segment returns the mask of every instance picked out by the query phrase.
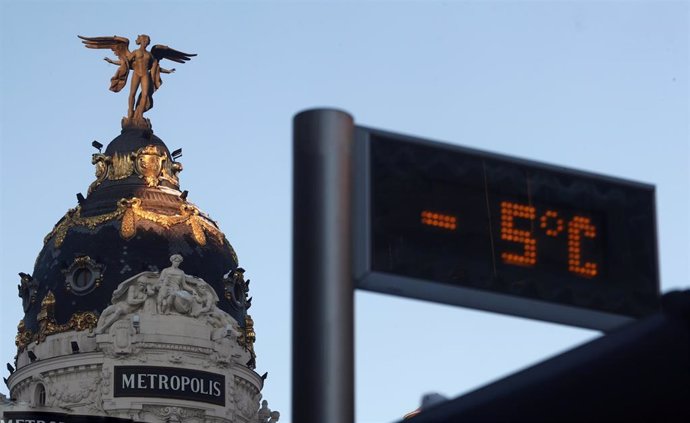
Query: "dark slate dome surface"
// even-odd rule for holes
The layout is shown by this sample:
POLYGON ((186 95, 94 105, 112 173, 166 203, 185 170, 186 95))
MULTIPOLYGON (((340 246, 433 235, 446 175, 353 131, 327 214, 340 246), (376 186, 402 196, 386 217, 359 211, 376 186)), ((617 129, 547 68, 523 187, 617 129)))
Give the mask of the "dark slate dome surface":
POLYGON ((243 326, 246 312, 243 299, 239 302, 226 297, 226 283, 223 276, 238 268, 237 258, 232 247, 214 222, 195 206, 187 201, 179 190, 176 173, 181 169, 181 165, 176 165, 163 141, 149 130, 126 129, 109 144, 103 155, 94 155, 94 164, 103 166, 106 170, 91 187, 89 195, 63 218, 46 238, 44 246, 37 258, 32 276, 36 291, 32 301, 25 300, 24 329, 35 334, 39 329, 39 314, 42 302, 50 290, 55 297, 54 314, 55 324, 64 325, 77 313, 92 312, 99 314, 110 304, 112 293, 121 282, 143 271, 158 271, 170 266, 170 255, 181 254, 184 260, 180 267, 185 273, 202 278, 214 288, 220 299, 218 306, 230 314, 243 326))
POLYGON ((149 129, 127 128, 122 131, 120 135, 113 139, 106 148, 105 154, 111 156, 117 153, 128 153, 151 144, 159 146, 163 148, 169 154, 167 147, 164 142, 149 129))

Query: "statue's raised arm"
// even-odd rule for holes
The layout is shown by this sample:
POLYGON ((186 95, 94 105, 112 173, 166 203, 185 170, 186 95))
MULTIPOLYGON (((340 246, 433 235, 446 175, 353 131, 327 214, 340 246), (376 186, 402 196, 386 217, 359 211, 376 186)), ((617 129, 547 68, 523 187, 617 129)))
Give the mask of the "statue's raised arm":
POLYGON ((110 49, 116 54, 119 60, 105 59, 108 63, 118 65, 118 70, 111 80, 111 91, 118 92, 123 88, 127 81, 129 70, 133 71, 129 96, 127 117, 123 119, 123 127, 150 127, 148 120, 143 117, 143 113, 153 107, 153 93, 162 85, 161 73, 173 73, 175 69, 168 70, 160 67, 159 61, 166 59, 181 63, 188 61, 197 54, 186 53, 176 50, 164 45, 156 45, 152 47, 150 52, 146 49, 150 43, 149 35, 142 34, 137 37, 136 43, 140 47, 133 51, 129 51, 129 40, 123 37, 116 36, 108 37, 79 37, 87 48, 110 49))
POLYGON ((109 63, 119 66, 115 74, 111 79, 110 91, 119 92, 126 84, 129 71, 129 60, 131 53, 129 50, 129 40, 124 37, 115 36, 93 37, 88 37, 78 36, 87 48, 96 49, 110 49, 114 52, 118 59, 117 61, 111 59, 107 57, 104 59, 109 63))

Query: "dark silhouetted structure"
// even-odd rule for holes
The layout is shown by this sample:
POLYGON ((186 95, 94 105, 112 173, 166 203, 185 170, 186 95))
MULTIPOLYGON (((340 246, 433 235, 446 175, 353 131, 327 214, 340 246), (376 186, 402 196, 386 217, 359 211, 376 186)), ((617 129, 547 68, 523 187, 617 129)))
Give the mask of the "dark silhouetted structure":
POLYGON ((465 395, 424 411, 407 421, 413 423, 524 421, 535 422, 592 421, 690 421, 690 290, 667 293, 662 299, 662 311, 558 356, 465 395))

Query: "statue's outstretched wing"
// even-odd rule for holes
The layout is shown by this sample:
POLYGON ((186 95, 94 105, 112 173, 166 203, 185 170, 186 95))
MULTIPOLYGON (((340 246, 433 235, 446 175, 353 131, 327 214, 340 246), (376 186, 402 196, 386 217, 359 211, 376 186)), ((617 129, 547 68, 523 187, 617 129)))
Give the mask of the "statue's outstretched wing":
POLYGON ((151 71, 152 80, 154 85, 154 90, 156 90, 162 85, 162 81, 160 77, 161 69, 159 63, 161 59, 167 59, 179 63, 184 63, 197 55, 188 53, 181 52, 164 45, 156 44, 151 49, 151 53, 155 59, 151 71))
POLYGON ((98 49, 110 49, 120 58, 126 57, 125 53, 129 53, 129 41, 126 37, 114 36, 90 37, 86 37, 78 35, 82 42, 87 48, 98 49))
POLYGON ((166 59, 171 60, 178 63, 184 63, 188 61, 193 57, 197 54, 193 54, 181 52, 164 45, 156 44, 151 49, 151 54, 158 60, 166 59))
POLYGON ((78 35, 85 47, 93 49, 111 49, 120 60, 119 67, 115 74, 111 79, 110 91, 118 92, 126 85, 129 69, 129 40, 124 37, 114 36, 92 37, 84 37, 78 35))

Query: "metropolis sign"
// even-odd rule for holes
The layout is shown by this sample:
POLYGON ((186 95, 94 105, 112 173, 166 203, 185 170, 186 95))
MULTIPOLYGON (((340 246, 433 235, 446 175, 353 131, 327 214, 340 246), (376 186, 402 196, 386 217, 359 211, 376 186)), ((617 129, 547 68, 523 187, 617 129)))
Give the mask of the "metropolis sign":
POLYGON ((114 397, 145 397, 172 398, 210 403, 216 405, 225 406, 225 375, 181 368, 173 368, 149 366, 115 366, 114 371, 114 397))
POLYGON ((355 219, 355 276, 357 288, 601 330, 608 330, 659 309, 659 291, 654 186, 448 145, 356 126, 355 219))

